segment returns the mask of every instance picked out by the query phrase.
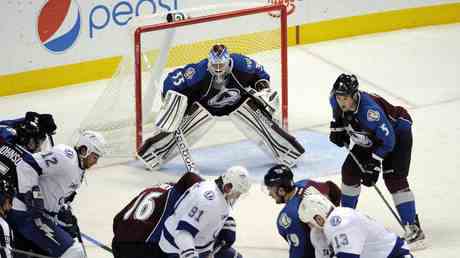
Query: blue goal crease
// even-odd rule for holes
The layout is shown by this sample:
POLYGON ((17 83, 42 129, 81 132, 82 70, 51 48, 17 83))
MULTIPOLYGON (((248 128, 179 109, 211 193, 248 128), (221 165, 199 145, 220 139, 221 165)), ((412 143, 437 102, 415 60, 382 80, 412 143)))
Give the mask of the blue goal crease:
MULTIPOLYGON (((229 167, 235 165, 241 165, 247 167, 252 177, 258 181, 262 180, 265 173, 274 163, 273 159, 262 151, 256 144, 248 140, 239 141, 239 142, 209 147, 194 149, 191 154, 195 163, 203 175, 216 176, 220 175, 229 167)), ((346 151, 329 142, 327 135, 315 132, 304 130, 293 132, 297 139, 304 147, 306 151, 294 169, 296 179, 312 178, 336 174, 340 173, 341 166, 346 156, 346 151)), ((180 156, 179 156, 161 167, 160 172, 181 175, 184 169, 184 164, 180 156)))

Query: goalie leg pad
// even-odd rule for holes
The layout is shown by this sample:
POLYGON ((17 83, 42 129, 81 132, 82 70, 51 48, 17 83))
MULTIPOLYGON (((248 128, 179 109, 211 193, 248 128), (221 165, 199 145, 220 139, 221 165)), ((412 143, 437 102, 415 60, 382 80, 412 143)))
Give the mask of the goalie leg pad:
POLYGON ((178 128, 182 121, 188 106, 188 98, 184 95, 175 91, 169 90, 166 94, 165 99, 157 117, 155 124, 157 128, 158 128, 165 132, 174 132, 178 128))
MULTIPOLYGON (((155 132, 153 136, 146 140, 138 152, 138 158, 142 160, 148 169, 152 169, 171 160, 179 154, 174 133, 164 132, 159 130, 155 132)), ((215 123, 214 117, 204 108, 198 103, 194 103, 188 110, 180 126, 185 137, 189 145, 191 146, 199 140, 215 123)))
POLYGON ((269 153, 279 163, 292 167, 296 164, 297 160, 302 156, 305 150, 299 142, 285 130, 268 117, 266 117, 262 111, 253 100, 248 99, 236 110, 229 115, 233 123, 250 139, 255 140, 258 146, 263 146, 262 150, 269 153))

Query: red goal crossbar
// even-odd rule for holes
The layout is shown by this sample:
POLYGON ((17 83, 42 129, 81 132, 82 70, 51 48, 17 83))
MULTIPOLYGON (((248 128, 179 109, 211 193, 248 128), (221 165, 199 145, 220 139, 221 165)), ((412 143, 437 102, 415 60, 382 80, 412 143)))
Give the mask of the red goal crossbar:
POLYGON ((237 17, 260 13, 280 12, 280 25, 281 40, 280 44, 281 48, 281 102, 282 124, 284 128, 288 129, 288 80, 287 75, 288 71, 287 66, 287 10, 285 5, 279 4, 266 6, 244 9, 233 11, 224 12, 216 14, 192 18, 169 23, 168 22, 152 25, 141 26, 136 29, 134 33, 134 50, 135 60, 134 64, 135 78, 135 91, 136 131, 136 149, 139 149, 142 143, 142 84, 141 55, 141 37, 142 33, 156 31, 189 25, 198 24, 207 22, 227 19, 237 17))

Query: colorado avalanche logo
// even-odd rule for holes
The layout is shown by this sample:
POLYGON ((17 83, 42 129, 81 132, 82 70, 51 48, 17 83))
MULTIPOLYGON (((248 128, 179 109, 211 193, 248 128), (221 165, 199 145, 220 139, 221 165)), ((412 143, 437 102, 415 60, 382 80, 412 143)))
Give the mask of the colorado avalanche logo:
POLYGON ((81 24, 80 12, 79 7, 74 0, 48 0, 42 8, 39 13, 37 21, 37 28, 39 39, 43 46, 53 53, 62 53, 74 44, 80 32, 81 24))
POLYGON ((222 107, 235 105, 240 99, 241 98, 240 91, 237 89, 225 89, 217 94, 212 98, 208 100, 208 105, 215 108, 222 108, 222 107))

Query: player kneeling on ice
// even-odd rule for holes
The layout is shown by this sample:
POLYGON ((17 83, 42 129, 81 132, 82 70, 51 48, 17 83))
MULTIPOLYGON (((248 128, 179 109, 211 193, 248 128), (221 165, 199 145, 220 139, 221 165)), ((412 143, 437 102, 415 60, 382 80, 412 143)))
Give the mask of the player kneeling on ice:
POLYGON ((85 171, 95 165, 100 157, 104 155, 105 141, 100 134, 90 131, 86 131, 81 134, 73 147, 61 144, 53 147, 50 151, 37 153, 30 156, 23 155, 21 159, 17 161, 14 171, 17 182, 18 193, 14 200, 12 209, 8 217, 8 221, 14 232, 29 243, 18 243, 22 250, 31 248, 35 252, 54 257, 71 258, 81 258, 85 257, 84 249, 77 239, 79 235, 78 225, 68 206, 73 199, 77 190, 80 186, 85 174, 85 171), (27 246, 30 242, 34 247, 27 246))
POLYGON ((387 230, 379 223, 358 211, 345 207, 335 207, 333 203, 324 196, 318 192, 315 188, 309 187, 304 193, 298 211, 298 215, 301 221, 308 224, 311 229, 310 235, 316 254, 315 258, 328 258, 334 255, 339 258, 413 258, 405 241, 394 233, 387 230))
POLYGON ((314 258, 315 252, 310 240, 310 228, 306 227, 299 219, 298 214, 298 208, 302 198, 303 193, 307 187, 314 187, 330 198, 337 205, 340 201, 340 197, 341 193, 339 188, 331 181, 323 182, 319 182, 307 179, 294 182, 292 169, 284 165, 276 165, 268 170, 264 178, 264 184, 267 189, 270 196, 275 200, 277 204, 286 204, 280 212, 277 219, 277 226, 279 234, 289 243, 289 258, 314 258))
POLYGON ((178 130, 183 132, 189 143, 193 144, 207 132, 215 122, 216 117, 228 116, 235 125, 250 139, 255 141, 264 151, 268 151, 276 162, 291 167, 295 165, 297 160, 303 155, 304 149, 296 139, 278 125, 275 118, 279 103, 278 93, 270 87, 270 77, 263 67, 254 60, 246 56, 235 53, 229 54, 225 45, 217 44, 211 48, 208 58, 204 59, 197 63, 187 65, 170 72, 163 83, 163 104, 156 121, 155 125, 157 129, 152 136, 145 141, 137 154, 146 164, 149 168, 153 168, 168 161, 177 155, 174 133, 178 130))
POLYGON ((235 239, 235 221, 229 214, 232 207, 241 195, 247 194, 250 188, 250 183, 247 170, 239 166, 235 166, 228 169, 224 174, 213 181, 205 181, 197 174, 190 172, 186 173, 174 184, 169 183, 145 189, 115 216, 113 225, 114 235, 112 246, 115 258, 149 258, 153 257, 160 258, 167 258, 172 255, 176 257, 189 258, 205 257, 212 254, 214 258, 241 258, 241 254, 231 247, 235 239))

